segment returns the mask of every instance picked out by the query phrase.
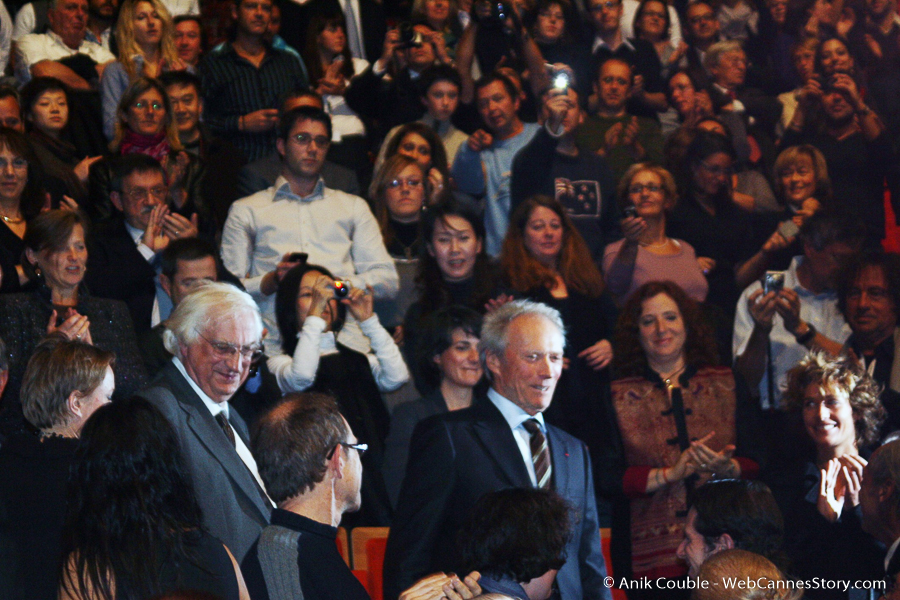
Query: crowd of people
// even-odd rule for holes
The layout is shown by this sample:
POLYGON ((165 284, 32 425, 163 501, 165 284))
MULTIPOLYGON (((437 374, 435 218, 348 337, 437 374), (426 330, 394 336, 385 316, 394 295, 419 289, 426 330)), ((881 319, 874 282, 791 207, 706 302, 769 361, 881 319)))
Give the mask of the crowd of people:
POLYGON ((890 0, 48 0, 12 0, 0 11, 0 598, 94 600, 194 597, 227 599, 370 598, 337 551, 338 527, 388 527, 382 589, 389 600, 611 599, 614 586, 630 600, 746 597, 715 582, 750 576, 778 588, 768 599, 900 598, 900 330, 900 255, 900 169, 900 12, 890 0), (605 558, 600 530, 612 535, 605 558))

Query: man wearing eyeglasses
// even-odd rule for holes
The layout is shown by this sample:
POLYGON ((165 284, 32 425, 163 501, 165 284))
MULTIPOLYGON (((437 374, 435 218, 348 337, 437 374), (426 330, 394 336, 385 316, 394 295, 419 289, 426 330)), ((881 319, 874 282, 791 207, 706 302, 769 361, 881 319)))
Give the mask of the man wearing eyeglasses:
MULTIPOLYGON (((305 392, 288 394, 283 402, 264 415, 257 424, 251 446, 262 478, 277 505, 271 516, 271 524, 264 529, 240 566, 250 595, 255 600, 291 598, 357 600, 369 600, 369 594, 337 552, 336 538, 343 515, 360 509, 362 501, 361 487, 363 476, 361 459, 369 447, 359 442, 341 412, 335 399, 329 395, 305 392), (297 448, 302 440, 302 451, 297 448)), ((471 598, 481 592, 476 575, 461 579, 454 575, 434 573, 407 590, 410 598, 441 598, 447 585, 447 598, 471 598)))
POLYGON ((177 433, 207 530, 225 543, 240 562, 268 522, 272 506, 259 475, 256 462, 249 449, 249 435, 246 423, 228 403, 248 377, 251 363, 260 354, 263 324, 256 304, 249 295, 226 283, 210 282, 199 286, 178 305, 166 323, 163 343, 174 358, 162 370, 150 388, 140 393, 164 413, 177 433))
MULTIPOLYGON (((350 281, 353 288, 373 288, 375 299, 390 299, 397 293, 399 282, 394 264, 386 249, 377 223, 368 205, 362 198, 326 187, 321 175, 332 134, 330 117, 321 110, 307 106, 293 109, 283 115, 276 147, 282 158, 282 171, 274 186, 233 203, 222 233, 221 255, 226 268, 240 278, 243 285, 259 304, 268 330, 267 347, 277 352, 282 349, 275 316, 275 294, 278 283, 291 268, 299 264, 294 255, 306 252, 309 263, 325 267, 337 278, 350 281)), ((362 353, 369 349, 356 321, 348 320, 338 341, 362 353)))
POLYGON ((733 349, 735 369, 758 395, 763 409, 779 408, 787 380, 787 372, 811 350, 837 355, 851 331, 839 311, 836 285, 844 267, 859 251, 865 238, 865 229, 857 220, 820 211, 805 221, 799 235, 804 255, 793 257, 787 270, 783 274, 783 283, 780 289, 769 284, 764 288, 761 281, 754 282, 744 290, 737 305, 733 336, 733 349))
POLYGON ((155 281, 157 257, 172 240, 195 237, 198 233, 196 216, 190 219, 170 211, 166 202, 168 194, 165 169, 154 158, 141 154, 131 154, 120 158, 116 164, 111 184, 110 200, 116 213, 113 219, 98 225, 92 237, 85 281, 95 296, 125 301, 128 306, 138 335, 160 322, 160 308, 155 281))

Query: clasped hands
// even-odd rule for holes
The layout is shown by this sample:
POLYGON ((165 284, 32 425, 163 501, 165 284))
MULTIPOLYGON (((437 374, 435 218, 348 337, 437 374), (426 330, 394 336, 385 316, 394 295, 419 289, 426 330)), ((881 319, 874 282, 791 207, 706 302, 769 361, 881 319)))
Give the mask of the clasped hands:
POLYGON ((840 516, 845 503, 849 501, 852 508, 859 504, 859 496, 863 474, 863 470, 868 461, 859 456, 844 455, 838 458, 830 459, 824 468, 820 470, 820 484, 819 495, 817 499, 817 508, 820 514, 830 522, 835 522, 840 516))
POLYGON ((192 214, 190 220, 179 214, 170 211, 167 205, 163 203, 155 206, 151 209, 148 225, 143 234, 141 242, 155 253, 159 253, 167 247, 171 240, 176 239, 197 237, 198 233, 198 217, 196 213, 192 214))
POLYGON ((675 465, 667 470, 666 478, 669 482, 684 479, 694 474, 706 474, 721 477, 739 477, 739 470, 732 459, 735 449, 735 445, 727 445, 717 452, 711 449, 707 444, 716 433, 712 431, 701 439, 691 442, 690 446, 683 451, 675 465))

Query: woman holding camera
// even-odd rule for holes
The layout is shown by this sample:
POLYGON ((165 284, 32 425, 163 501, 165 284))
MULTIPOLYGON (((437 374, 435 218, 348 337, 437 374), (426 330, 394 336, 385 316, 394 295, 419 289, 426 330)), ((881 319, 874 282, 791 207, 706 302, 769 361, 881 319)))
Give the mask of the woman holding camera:
POLYGON ((308 390, 330 393, 338 399, 342 413, 361 442, 369 444, 369 450, 363 460, 364 468, 371 473, 364 478, 363 513, 354 524, 386 525, 389 505, 380 468, 390 418, 380 393, 398 388, 409 379, 409 374, 398 347, 373 312, 373 297, 371 289, 350 288, 348 283, 336 280, 330 272, 323 267, 303 262, 288 272, 279 284, 275 302, 276 318, 281 336, 283 354, 269 358, 267 365, 284 393, 308 390), (337 332, 341 329, 348 311, 358 322, 363 333, 368 338, 374 353, 362 354, 336 341, 337 332), (371 502, 365 499, 367 493, 373 495, 371 502))
POLYGON ((618 205, 625 215, 621 225, 624 239, 607 246, 604 253, 603 266, 606 282, 617 303, 621 305, 633 291, 648 281, 666 279, 674 281, 693 299, 700 302, 705 300, 709 287, 704 274, 703 267, 692 246, 681 240, 668 237, 666 233, 667 214, 674 208, 678 196, 673 176, 663 168, 646 163, 631 166, 618 184, 618 205))

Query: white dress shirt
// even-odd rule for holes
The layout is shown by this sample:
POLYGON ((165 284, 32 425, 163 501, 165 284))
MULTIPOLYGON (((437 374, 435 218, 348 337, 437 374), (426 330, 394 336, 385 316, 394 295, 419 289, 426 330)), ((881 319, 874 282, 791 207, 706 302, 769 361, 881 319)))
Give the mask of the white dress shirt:
MULTIPOLYGON (((193 390, 200 398, 214 418, 220 413, 224 414, 226 419, 229 419, 230 409, 228 402, 216 403, 204 392, 188 374, 183 364, 178 357, 173 357, 173 362, 175 366, 185 378, 193 390)), ((261 489, 266 490, 265 486, 260 477, 256 462, 249 449, 243 441, 240 435, 235 434, 235 448, 240 458, 249 470, 258 483, 261 489)))
MULTIPOLYGON (((832 291, 815 294, 805 288, 800 283, 797 274, 797 269, 805 257, 799 256, 793 259, 784 277, 784 288, 794 290, 798 295, 800 302, 800 318, 815 327, 817 331, 835 342, 843 344, 849 336, 851 332, 837 306, 837 294, 832 291)), ((759 385, 759 392, 763 408, 779 408, 782 393, 786 386, 786 372, 809 353, 807 348, 796 341, 795 337, 784 328, 782 317, 776 313, 773 318, 773 325, 769 334, 775 383, 774 388, 776 397, 773 402, 768 393, 768 369, 765 370, 759 385)), ((761 288, 761 283, 756 281, 745 289, 737 303, 733 337, 733 354, 736 358, 744 353, 754 327, 754 322, 750 314, 747 299, 752 293, 761 288)))
MULTIPOLYGON (((144 244, 142 240, 144 231, 136 228, 130 225, 126 221, 125 227, 131 237, 134 241, 139 252, 147 261, 148 263, 152 263, 156 255, 153 250, 144 244)), ((160 292, 159 286, 157 286, 157 295, 154 299, 151 317, 151 327, 161 323, 160 300, 158 296, 160 292)))
MULTIPOLYGON (((320 357, 337 353, 335 336, 333 332, 325 332, 326 321, 317 316, 308 316, 298 336, 298 341, 293 357, 284 354, 270 357, 267 362, 268 369, 274 374, 283 393, 306 390, 314 384, 318 369, 320 357)), ((359 324, 363 334, 370 340, 373 353, 365 353, 377 385, 381 392, 393 391, 409 380, 409 372, 398 347, 390 335, 380 323, 376 314, 359 324)))
POLYGON ((237 201, 231 206, 222 234, 221 253, 225 267, 241 279, 242 283, 259 305, 268 331, 266 347, 280 353, 281 343, 275 316, 275 295, 265 296, 259 288, 264 275, 275 270, 285 253, 299 252, 308 253, 308 262, 326 268, 337 278, 349 280, 354 288, 372 286, 376 299, 393 299, 399 288, 399 279, 392 259, 386 250, 379 227, 367 203, 360 197, 325 187, 321 177, 312 195, 302 198, 293 194, 285 177, 279 176, 273 187, 237 201))
POLYGON ((529 419, 534 418, 538 421, 541 430, 546 437, 547 431, 542 414, 530 415, 520 407, 498 393, 494 388, 489 388, 487 395, 490 400, 501 413, 511 429, 518 446, 533 486, 537 486, 537 482, 530 445, 531 435, 525 428, 523 424, 529 419))
POLYGON ((31 78, 30 68, 35 64, 44 60, 57 61, 78 54, 83 54, 94 60, 98 64, 103 64, 115 60, 115 56, 99 44, 85 39, 77 49, 69 48, 56 33, 49 31, 44 34, 27 34, 19 40, 16 47, 17 59, 16 66, 17 78, 21 84, 27 83, 31 78))

